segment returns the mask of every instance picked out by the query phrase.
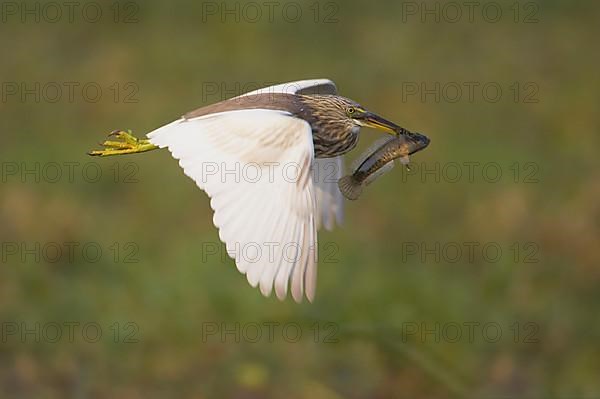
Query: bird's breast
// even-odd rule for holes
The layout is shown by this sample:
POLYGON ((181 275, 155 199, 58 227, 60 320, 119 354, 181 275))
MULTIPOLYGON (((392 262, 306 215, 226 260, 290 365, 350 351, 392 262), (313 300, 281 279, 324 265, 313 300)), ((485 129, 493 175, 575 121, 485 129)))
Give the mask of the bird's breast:
POLYGON ((360 126, 355 126, 345 129, 333 128, 325 126, 313 127, 313 140, 315 155, 318 158, 324 158, 333 157, 345 154, 354 148, 358 142, 360 126))

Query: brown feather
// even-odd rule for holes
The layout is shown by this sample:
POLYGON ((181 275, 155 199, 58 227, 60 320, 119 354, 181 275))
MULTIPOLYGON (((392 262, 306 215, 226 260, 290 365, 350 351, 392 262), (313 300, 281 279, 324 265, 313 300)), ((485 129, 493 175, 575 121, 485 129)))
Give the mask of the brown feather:
POLYGON ((353 101, 337 95, 300 95, 280 93, 264 93, 253 95, 233 98, 191 111, 182 116, 186 119, 191 119, 222 112, 251 109, 264 109, 285 111, 309 123, 313 133, 313 140, 316 158, 341 156, 355 147, 358 140, 358 135, 355 123, 346 113, 346 107, 359 105, 353 101))

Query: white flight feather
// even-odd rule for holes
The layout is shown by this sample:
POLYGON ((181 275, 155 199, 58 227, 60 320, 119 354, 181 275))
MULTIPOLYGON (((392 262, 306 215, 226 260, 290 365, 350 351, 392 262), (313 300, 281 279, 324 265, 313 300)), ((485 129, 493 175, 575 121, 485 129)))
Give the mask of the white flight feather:
POLYGON ((246 275, 250 285, 260 285, 261 293, 269 296, 274 286, 278 298, 284 299, 290 282, 293 299, 299 302, 304 294, 311 302, 314 298, 316 279, 316 257, 312 253, 316 248, 316 210, 315 187, 311 171, 314 155, 311 129, 308 123, 285 112, 256 109, 224 112, 191 119, 180 119, 148 134, 150 141, 157 146, 168 148, 188 176, 211 197, 211 206, 215 212, 213 222, 219 230, 219 237, 225 243, 228 254, 234 258, 237 268, 246 275), (284 254, 291 245, 300 249, 297 257, 284 254), (242 171, 262 170, 257 181, 254 172, 250 178, 242 171), (300 170, 297 180, 294 172, 300 170))
MULTIPOLYGON (((343 165, 343 157, 315 159, 314 169, 315 173, 314 179, 318 212, 316 217, 317 229, 324 227, 328 230, 332 231, 336 223, 340 226, 343 222, 344 208, 344 199, 338 187, 337 182, 343 175, 344 170, 343 165)), ((337 94, 337 88, 334 82, 329 79, 322 78, 283 83, 253 91, 244 94, 238 97, 243 97, 251 95, 280 93, 291 94, 337 94)))
MULTIPOLYGON (((344 209, 344 199, 338 187, 337 182, 343 175, 344 170, 343 165, 343 156, 340 157, 315 159, 314 167, 315 173, 314 180, 318 212, 316 217, 317 229, 323 227, 330 231, 334 229, 336 222, 339 226, 343 223, 344 209)), ((289 94, 337 94, 337 88, 334 82, 329 79, 323 78, 319 78, 283 83, 252 91, 237 97, 243 97, 251 95, 280 93, 289 94)))
POLYGON ((332 158, 316 158, 314 164, 314 175, 313 180, 317 188, 316 193, 317 206, 319 210, 316 216, 317 224, 317 228, 324 227, 330 231, 334 229, 336 222, 339 226, 343 223, 344 205, 344 199, 338 187, 337 183, 344 173, 343 157, 340 156, 332 158))

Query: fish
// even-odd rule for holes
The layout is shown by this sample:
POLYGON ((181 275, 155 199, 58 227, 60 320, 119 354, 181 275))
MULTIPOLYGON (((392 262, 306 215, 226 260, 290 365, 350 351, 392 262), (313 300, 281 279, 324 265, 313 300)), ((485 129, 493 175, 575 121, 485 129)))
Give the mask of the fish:
POLYGON ((391 137, 387 137, 376 142, 355 161, 355 166, 352 173, 339 179, 338 186, 344 197, 350 200, 355 200, 359 198, 362 193, 364 186, 369 185, 379 177, 393 168, 395 160, 399 158, 401 163, 409 170, 409 156, 427 147, 431 140, 426 136, 419 133, 406 132, 391 137))

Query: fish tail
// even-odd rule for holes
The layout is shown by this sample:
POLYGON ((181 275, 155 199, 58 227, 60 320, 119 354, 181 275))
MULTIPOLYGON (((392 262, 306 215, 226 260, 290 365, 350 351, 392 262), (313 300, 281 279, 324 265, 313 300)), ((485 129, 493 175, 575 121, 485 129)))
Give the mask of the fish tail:
POLYGON ((363 189, 363 185, 355 179, 354 179, 352 175, 348 175, 339 179, 338 186, 341 192, 347 199, 352 200, 356 200, 361 194, 363 189))

